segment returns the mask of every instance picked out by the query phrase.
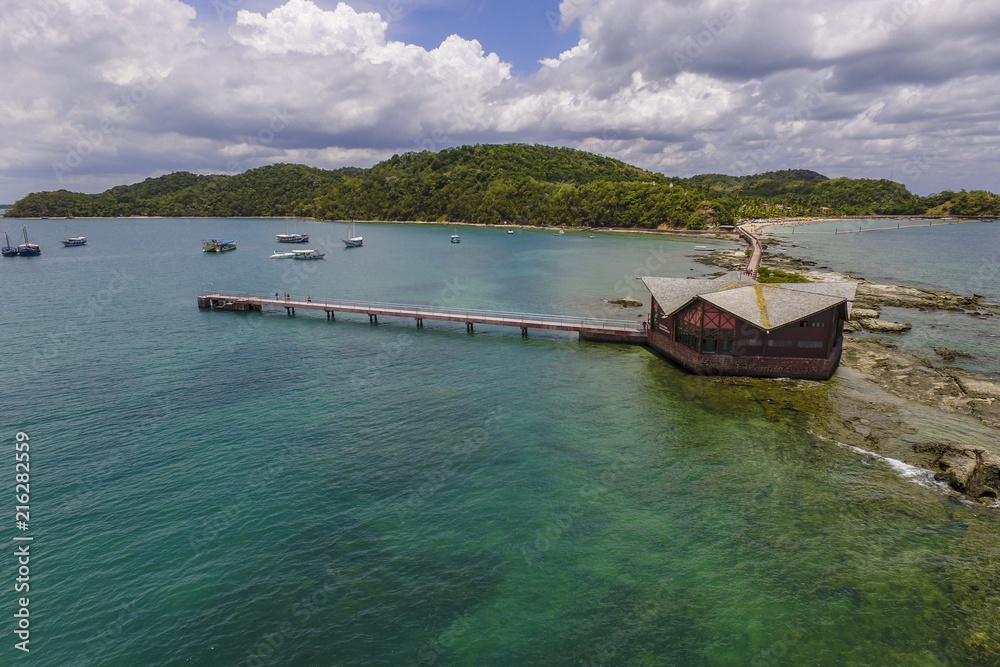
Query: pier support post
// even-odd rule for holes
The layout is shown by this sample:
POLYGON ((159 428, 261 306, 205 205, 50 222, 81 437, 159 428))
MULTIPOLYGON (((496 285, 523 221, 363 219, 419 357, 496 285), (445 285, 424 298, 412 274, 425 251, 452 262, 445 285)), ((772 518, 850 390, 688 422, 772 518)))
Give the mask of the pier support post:
POLYGON ((369 316, 370 320, 370 324, 374 324, 377 325, 378 323, 377 314, 374 314, 370 313, 369 316))
POLYGON ((474 326, 472 322, 468 322, 466 323, 467 329, 467 333, 473 333, 474 331, 474 326))
POLYGON ((522 337, 528 337, 528 328, 526 327, 521 327, 521 333, 522 337))
POLYGON ((416 318, 416 324, 417 328, 423 328, 423 319, 421 318, 416 318))

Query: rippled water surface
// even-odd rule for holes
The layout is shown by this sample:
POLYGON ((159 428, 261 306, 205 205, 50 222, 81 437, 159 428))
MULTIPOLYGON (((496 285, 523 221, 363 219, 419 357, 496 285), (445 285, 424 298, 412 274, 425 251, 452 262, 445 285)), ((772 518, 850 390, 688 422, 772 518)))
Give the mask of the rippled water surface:
MULTIPOLYGON (((0 366, 0 433, 10 467, 1 488, 12 499, 14 432, 31 436, 31 660, 36 664, 512 665, 989 664, 997 528, 996 513, 957 502, 883 460, 811 436, 797 410, 780 407, 816 384, 772 381, 736 384, 689 376, 641 348, 579 343, 567 335, 491 329, 391 320, 372 327, 365 317, 199 312, 194 297, 205 289, 222 289, 639 319, 646 311, 606 307, 602 299, 642 295, 635 275, 698 275, 690 240, 461 228, 462 244, 450 244, 443 226, 361 225, 365 248, 344 250, 346 225, 266 220, 51 220, 26 223, 43 256, 0 260, 4 302, 0 327, 7 364, 0 366), (306 231, 328 255, 321 263, 269 260, 276 232, 306 231), (201 237, 233 237, 240 249, 219 256, 200 253, 201 237), (85 248, 58 248, 57 238, 82 234, 91 240, 85 248)), ((10 634, 0 662, 16 657, 10 634)), ((13 614, 10 586, 3 605, 13 614)))

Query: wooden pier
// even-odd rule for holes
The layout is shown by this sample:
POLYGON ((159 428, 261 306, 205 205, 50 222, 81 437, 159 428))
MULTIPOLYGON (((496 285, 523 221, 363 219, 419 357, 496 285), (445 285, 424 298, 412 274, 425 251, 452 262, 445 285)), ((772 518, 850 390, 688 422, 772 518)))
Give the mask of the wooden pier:
POLYGON ((215 292, 197 297, 199 308, 206 309, 242 312, 263 312, 264 307, 283 308, 290 317, 299 309, 324 311, 328 320, 335 321, 337 312, 367 315, 371 324, 378 325, 378 316, 413 319, 417 328, 422 328, 426 319, 465 323, 467 333, 473 333, 477 324, 516 327, 520 328, 522 336, 527 336, 529 329, 555 330, 577 332, 581 341, 646 344, 646 327, 634 321, 576 317, 468 309, 450 309, 439 307, 323 299, 279 296, 275 297, 229 292, 215 292))

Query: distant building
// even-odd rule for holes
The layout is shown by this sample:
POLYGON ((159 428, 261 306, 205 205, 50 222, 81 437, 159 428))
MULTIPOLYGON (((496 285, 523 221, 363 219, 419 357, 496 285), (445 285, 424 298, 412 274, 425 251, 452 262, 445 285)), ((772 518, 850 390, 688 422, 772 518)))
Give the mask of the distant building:
POLYGON ((648 346, 696 374, 827 379, 832 376, 840 360, 843 344, 843 324, 849 317, 857 286, 848 282, 826 282, 762 284, 742 272, 731 272, 717 278, 699 280, 647 277, 641 279, 652 295, 648 334, 648 346))

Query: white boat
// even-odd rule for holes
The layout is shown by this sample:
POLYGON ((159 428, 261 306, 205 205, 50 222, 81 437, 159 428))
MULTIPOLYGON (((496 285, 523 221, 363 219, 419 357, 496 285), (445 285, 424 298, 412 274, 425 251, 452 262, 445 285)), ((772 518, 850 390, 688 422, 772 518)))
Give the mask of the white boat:
POLYGON ((450 240, 451 243, 460 243, 460 236, 456 233, 455 233, 451 235, 450 240))
POLYGON ((63 247, 70 247, 86 245, 87 241, 86 237, 79 236, 77 237, 70 237, 60 242, 65 246, 63 247))
POLYGON ((342 239, 346 247, 363 247, 363 237, 356 234, 354 222, 352 222, 349 229, 349 237, 346 239, 342 239))
POLYGON ((702 245, 696 245, 693 249, 697 251, 708 252, 713 252, 717 249, 714 247, 702 245))
POLYGON ((219 253, 236 249, 236 242, 232 240, 226 240, 214 238, 202 240, 203 246, 203 252, 212 252, 219 253))
POLYGON ((293 259, 301 260, 323 259, 326 253, 322 253, 314 249, 309 249, 307 250, 297 250, 293 251, 293 259))
POLYGON ((24 243, 18 245, 17 250, 19 256, 32 256, 40 254, 40 248, 37 244, 29 242, 26 230, 26 226, 22 228, 24 239, 24 243))
POLYGON ((514 230, 509 230, 506 232, 510 235, 514 234, 514 230))
POLYGON ((285 259, 294 257, 295 252, 276 252, 269 257, 275 259, 285 259))
POLYGON ((309 234, 288 233, 290 234, 276 234, 276 241, 283 243, 304 243, 309 241, 309 234))

